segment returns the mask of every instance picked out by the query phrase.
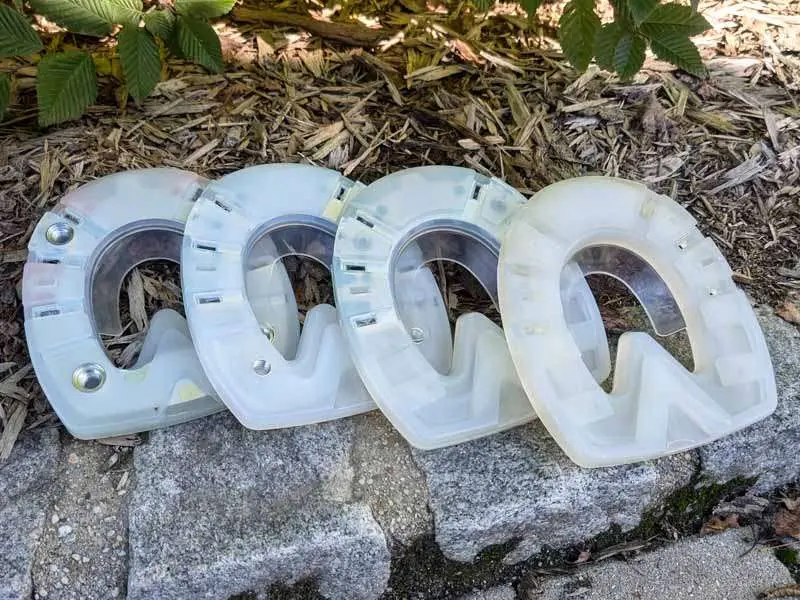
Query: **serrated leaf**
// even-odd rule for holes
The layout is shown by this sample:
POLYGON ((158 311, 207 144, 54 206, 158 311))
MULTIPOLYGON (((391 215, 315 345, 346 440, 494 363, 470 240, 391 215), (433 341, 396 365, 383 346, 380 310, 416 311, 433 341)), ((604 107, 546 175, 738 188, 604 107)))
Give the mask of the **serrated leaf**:
POLYGON ((203 18, 207 19, 221 16, 227 14, 235 4, 237 0, 176 0, 175 5, 175 10, 179 15, 197 18, 203 18))
POLYGON ((39 117, 39 123, 43 127, 78 117, 97 99, 97 84, 94 64, 90 55, 83 52, 66 52, 57 54, 46 55, 39 64, 36 82, 39 117))
POLYGON ((571 0, 566 6, 559 21, 559 29, 558 36, 563 52, 571 64, 580 71, 585 71, 593 55, 595 43, 595 38, 601 26, 600 20, 594 10, 594 0, 571 0))
POLYGON ((638 25, 645 21, 654 10, 658 4, 658 0, 627 0, 629 10, 631 17, 636 25, 638 25))
POLYGON ((483 11, 489 10, 494 4, 496 0, 473 0, 473 4, 478 10, 483 11))
POLYGON ((144 14, 144 21, 146 29, 155 36, 165 41, 170 39, 173 30, 175 18, 171 11, 165 9, 148 12, 144 14))
POLYGON ((646 39, 634 32, 624 32, 618 41, 615 49, 614 62, 614 66, 616 71, 624 81, 633 77, 641 68, 644 62, 647 44, 646 39))
POLYGON ((672 32, 666 32, 650 40, 652 50, 657 57, 699 77, 704 77, 707 73, 697 48, 687 36, 672 32))
POLYGON ((1 121, 5 112, 8 107, 10 100, 11 86, 9 77, 6 74, 0 73, 0 119, 1 121))
POLYGON ((633 29, 633 18, 628 0, 609 0, 614 10, 614 21, 618 23, 626 29, 633 29))
POLYGON ((685 38, 700 34, 711 28, 710 23, 701 15, 693 10, 690 6, 674 3, 658 4, 642 24, 642 31, 650 37, 656 37, 651 32, 671 32, 682 33, 685 38))
POLYGON ((608 71, 615 71, 615 59, 617 46, 624 32, 619 22, 615 22, 603 25, 596 37, 594 54, 597 64, 602 68, 608 71))
POLYGON ((640 70, 644 62, 647 43, 646 39, 635 32, 627 30, 621 23, 615 22, 603 26, 596 38, 595 51, 595 58, 599 66, 604 69, 617 72, 623 80, 629 79, 640 70))
POLYGON ((141 16, 142 0, 29 0, 33 9, 50 20, 74 33, 96 36, 103 36, 109 33, 113 24, 126 24, 138 22, 141 16))
POLYGON ((213 72, 220 72, 224 69, 220 41, 215 31, 207 22, 189 17, 179 16, 176 21, 176 40, 182 56, 204 67, 213 72))
POLYGON ((135 27, 125 27, 118 37, 118 51, 126 85, 131 95, 137 100, 141 100, 148 96, 160 79, 161 65, 159 50, 151 34, 143 28, 135 27))
POLYGON ((521 4, 523 8, 529 16, 533 16, 536 12, 540 6, 543 0, 521 0, 521 4))
POLYGON ((42 44, 35 30, 23 15, 9 6, 0 4, 0 57, 29 55, 42 50, 42 44))

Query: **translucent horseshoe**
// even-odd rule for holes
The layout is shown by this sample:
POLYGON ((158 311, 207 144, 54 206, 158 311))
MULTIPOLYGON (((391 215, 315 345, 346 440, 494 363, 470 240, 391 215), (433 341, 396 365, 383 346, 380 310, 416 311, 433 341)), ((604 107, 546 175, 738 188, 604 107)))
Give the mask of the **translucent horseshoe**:
MULTIPOLYGON (((196 203, 187 225, 183 249, 183 288, 189 327, 207 374, 221 398, 242 423, 255 430, 307 424, 351 415, 375 408, 352 363, 340 329, 336 309, 323 303, 308 310, 299 343, 279 345, 288 331, 298 331, 299 324, 296 314, 288 320, 259 321, 254 313, 254 290, 265 313, 273 302, 285 305, 284 289, 274 276, 283 272, 282 259, 289 256, 310 257, 330 269, 337 221, 343 205, 363 187, 341 176, 338 172, 308 165, 280 164, 251 167, 234 173, 208 186, 196 203)), ((449 359, 451 345, 447 315, 443 304, 432 301, 439 296, 435 280, 430 272, 408 285, 404 310, 416 327, 433 332, 421 345, 434 361, 449 359)))
MULTIPOLYGON (((456 325, 452 364, 434 365, 419 351, 413 329, 405 323, 398 302, 402 287, 399 278, 415 272, 414 268, 433 260, 449 260, 461 264, 477 278, 492 298, 496 299, 498 242, 511 217, 526 200, 517 191, 500 181, 461 167, 417 167, 386 176, 367 187, 346 206, 339 224, 334 251, 333 276, 335 293, 341 321, 354 361, 369 392, 396 428, 414 445, 421 448, 435 448, 477 438, 530 420, 535 417, 515 372, 501 328, 479 313, 462 314, 456 325), (409 247, 422 256, 410 257, 409 247)), ((598 308, 582 274, 575 264, 564 269, 563 288, 572 330, 592 371, 602 380, 611 368, 607 343, 598 308)))
POLYGON ((619 464, 648 459, 698 446, 740 429, 771 414, 777 405, 775 379, 764 338, 746 296, 733 283, 729 266, 713 242, 698 231, 693 218, 673 200, 649 191, 644 185, 614 178, 588 177, 564 181, 543 189, 519 212, 504 237, 499 266, 499 295, 508 343, 518 371, 537 414, 570 458, 580 465, 590 467, 619 464), (686 327, 694 358, 695 372, 688 372, 649 335, 639 332, 627 332, 619 338, 616 373, 611 394, 604 393, 583 363, 568 327, 559 288, 562 267, 577 256, 585 261, 587 272, 606 272, 623 280, 638 296, 660 334, 686 327))
POLYGON ((178 262, 185 219, 207 181, 192 174, 174 169, 152 169, 120 173, 94 181, 65 196, 53 210, 44 215, 33 232, 23 276, 23 298, 26 336, 31 359, 40 384, 58 416, 74 436, 87 439, 138 432, 201 417, 223 409, 204 374, 192 344, 185 320, 173 310, 161 310, 153 316, 137 363, 130 369, 117 368, 106 354, 98 334, 121 334, 118 298, 123 278, 133 267, 155 258, 178 262))

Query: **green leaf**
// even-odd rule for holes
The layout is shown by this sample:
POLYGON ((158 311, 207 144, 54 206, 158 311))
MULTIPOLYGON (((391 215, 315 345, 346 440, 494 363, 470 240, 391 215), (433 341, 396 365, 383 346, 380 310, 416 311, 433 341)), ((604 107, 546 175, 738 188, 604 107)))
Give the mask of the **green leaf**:
POLYGON ((614 10, 614 20, 626 29, 633 29, 634 25, 632 12, 628 0, 609 0, 614 10))
POLYGON ((170 39, 174 26, 175 18, 171 11, 165 9, 163 10, 155 10, 144 14, 144 21, 146 29, 155 36, 165 41, 170 39))
POLYGON ((624 32, 617 44, 615 50, 614 62, 615 70, 623 80, 629 80, 640 70, 644 62, 647 43, 645 38, 634 32, 624 32))
POLYGON ((30 0, 30 4, 34 10, 52 21, 74 33, 101 37, 108 34, 113 24, 129 24, 137 22, 141 18, 142 0, 30 0))
POLYGON ((627 0, 629 10, 631 17, 636 25, 638 25, 645 21, 658 5, 658 0, 627 0))
POLYGON ((11 89, 10 80, 6 74, 0 74, 0 119, 1 121, 10 101, 10 95, 11 89))
POLYGON ((697 48, 689 38, 673 32, 669 32, 662 35, 657 38, 651 38, 651 47, 654 53, 657 57, 670 63, 686 71, 699 77, 704 77, 707 73, 697 48))
POLYGON ((478 10, 483 11, 489 10, 494 4, 496 0, 473 0, 473 4, 478 10))
POLYGON ((176 0, 175 5, 175 10, 179 15, 196 18, 203 18, 207 19, 221 16, 227 14, 235 4, 237 0, 176 0))
POLYGON ((571 0, 566 6, 559 21, 559 38, 564 54, 572 65, 580 71, 585 71, 592 57, 595 44, 595 38, 601 26, 600 20, 594 10, 594 0, 571 0))
POLYGON ((703 16, 692 10, 690 6, 674 3, 657 5, 642 24, 642 31, 649 37, 657 37, 659 32, 672 32, 681 33, 686 37, 697 35, 711 28, 710 24, 703 16))
POLYGON ((46 55, 39 64, 36 84, 39 116, 39 123, 43 127, 78 117, 97 99, 97 85, 95 67, 90 54, 82 52, 66 52, 57 54, 46 55))
POLYGON ((176 31, 177 45, 183 57, 200 65, 213 72, 220 72, 224 69, 220 41, 214 29, 206 22, 189 17, 179 16, 176 22, 176 31))
POLYGON ((521 0, 521 4, 522 6, 529 16, 533 16, 536 12, 540 6, 543 0, 521 0))
POLYGON ((127 88, 132 96, 137 100, 141 100, 148 96, 160 79, 161 65, 159 50, 151 34, 143 28, 135 27, 125 27, 119 35, 117 48, 127 88))
POLYGON ((25 17, 11 7, 0 4, 0 57, 29 55, 40 51, 43 47, 37 34, 25 17))
POLYGON ((596 38, 595 51, 595 57, 599 66, 609 71, 616 71, 624 80, 629 79, 639 71, 644 62, 647 43, 647 39, 635 32, 627 30, 624 25, 618 22, 614 22, 603 26, 596 38))
POLYGON ((596 37, 594 54, 597 62, 600 67, 608 71, 615 71, 616 67, 616 52, 617 46, 624 33, 622 26, 617 21, 603 25, 596 37))

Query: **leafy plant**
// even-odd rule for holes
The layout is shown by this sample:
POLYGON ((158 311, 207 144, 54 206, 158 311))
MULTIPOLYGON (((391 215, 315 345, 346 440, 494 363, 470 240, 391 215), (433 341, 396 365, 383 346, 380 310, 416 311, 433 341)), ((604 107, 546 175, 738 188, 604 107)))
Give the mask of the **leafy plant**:
MULTIPOLYGON (((231 10, 237 0, 175 0, 171 8, 155 8, 145 11, 142 0, 28 0, 32 10, 74 34, 97 37, 114 36, 117 42, 116 49, 127 93, 139 102, 153 91, 161 76, 163 49, 202 66, 212 72, 220 72, 224 68, 220 40, 207 20, 224 15, 231 10)), ((39 122, 42 127, 79 117, 97 98, 96 69, 91 56, 86 52, 74 51, 46 54, 39 63, 36 86, 39 122)), ((0 3, 0 57, 36 55, 45 48, 24 13, 0 3)), ((11 82, 7 75, 0 73, 0 119, 10 102, 11 82)))
MULTIPOLYGON (((596 0, 569 0, 560 18, 558 36, 565 56, 576 69, 584 72, 593 58, 601 68, 617 73, 624 80, 632 78, 642 67, 648 46, 657 57, 697 76, 706 76, 706 71, 697 48, 690 38, 707 30, 711 27, 707 20, 697 12, 696 0, 692 0, 691 5, 675 3, 663 3, 658 0, 610 0, 615 14, 613 22, 602 24, 596 10, 596 0)), ((542 0, 520 0, 522 6, 532 16, 538 8, 542 0)), ((491 6, 492 0, 475 0, 479 8, 491 6)))

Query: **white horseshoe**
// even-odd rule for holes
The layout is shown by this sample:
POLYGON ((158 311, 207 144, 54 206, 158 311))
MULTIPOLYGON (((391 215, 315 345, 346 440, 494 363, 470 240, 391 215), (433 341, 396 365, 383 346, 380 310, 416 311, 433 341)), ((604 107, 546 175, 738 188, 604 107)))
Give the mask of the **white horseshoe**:
POLYGON ((523 383, 539 417, 570 458, 582 466, 591 467, 626 463, 652 458, 698 446, 742 428, 769 415, 777 405, 775 381, 765 341, 746 296, 733 283, 729 266, 713 242, 698 231, 693 218, 677 203, 634 182, 604 177, 586 177, 559 182, 540 191, 519 213, 505 235, 499 263, 500 301, 508 342, 523 383), (582 249, 607 246, 619 248, 641 257, 661 276, 672 294, 684 318, 693 353, 695 372, 689 373, 649 335, 639 332, 626 332, 620 337, 613 391, 607 395, 586 369, 565 322, 558 285, 561 268, 582 249))
POLYGON ((145 261, 160 258, 178 261, 184 224, 193 202, 207 182, 196 175, 173 169, 153 169, 120 173, 94 181, 66 195, 54 209, 43 216, 33 233, 23 277, 23 298, 26 336, 31 359, 42 389, 65 426, 74 436, 87 439, 139 432, 211 414, 225 408, 217 400, 197 358, 184 318, 174 311, 164 309, 153 316, 137 364, 128 370, 115 367, 99 340, 98 333, 121 333, 117 303, 122 281, 128 270, 145 261))
MULTIPOLYGON (((283 272, 281 258, 292 254, 311 256, 330 268, 336 223, 343 204, 363 187, 331 170, 300 164, 261 165, 235 172, 208 186, 196 203, 187 224, 182 257, 182 274, 186 313, 193 338, 207 374, 221 398, 241 422, 253 430, 302 425, 351 415, 376 408, 357 374, 342 336, 336 310, 331 305, 319 305, 308 311, 299 345, 280 347, 285 330, 299 327, 296 314, 286 321, 268 323, 274 335, 268 337, 253 313, 252 296, 256 288, 266 311, 273 300, 283 304, 283 288, 275 282, 271 274, 278 265, 283 272)), ((439 293, 431 272, 411 286, 405 308, 412 322, 437 332, 423 343, 435 361, 450 357, 449 324, 444 306, 426 301, 439 293)))
MULTIPOLYGON (((419 352, 397 308, 398 284, 394 274, 406 258, 405 248, 416 243, 428 260, 437 258, 437 252, 452 241, 464 240, 470 249, 461 262, 480 280, 491 296, 495 296, 497 244, 510 218, 526 198, 500 180, 482 176, 469 169, 442 166, 413 168, 384 177, 368 186, 344 208, 337 233, 333 267, 334 289, 343 329, 359 372, 373 398, 392 423, 410 443, 421 448, 435 448, 466 441, 529 421, 535 417, 515 372, 501 328, 477 312, 460 316, 456 326, 452 368, 439 371, 419 352)), ((573 330, 594 372, 603 380, 611 367, 602 321, 593 296, 576 265, 564 270, 565 300, 574 319, 573 330)))

